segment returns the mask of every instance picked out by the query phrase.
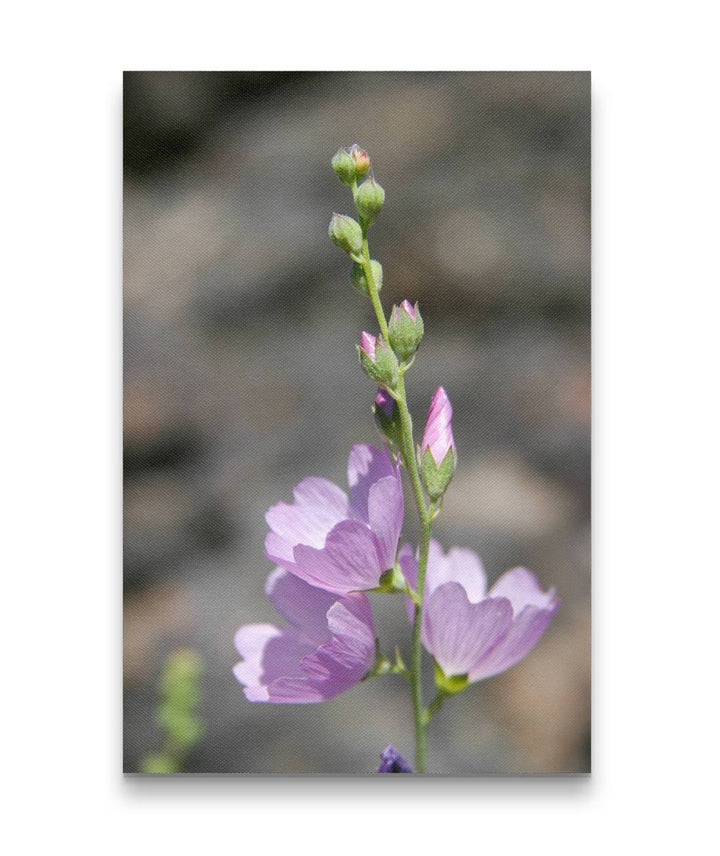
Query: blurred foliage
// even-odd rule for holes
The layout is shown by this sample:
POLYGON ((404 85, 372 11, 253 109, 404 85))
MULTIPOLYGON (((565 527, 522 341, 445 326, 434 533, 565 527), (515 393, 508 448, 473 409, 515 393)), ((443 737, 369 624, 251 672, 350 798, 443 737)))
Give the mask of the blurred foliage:
POLYGON ((199 683, 203 668, 202 660, 195 649, 184 649, 175 652, 168 657, 164 666, 159 685, 161 700, 156 712, 156 721, 164 735, 164 745, 162 751, 148 754, 141 763, 141 771, 145 773, 173 773, 182 772, 185 759, 192 749, 203 736, 204 730, 199 710, 201 697, 199 683))

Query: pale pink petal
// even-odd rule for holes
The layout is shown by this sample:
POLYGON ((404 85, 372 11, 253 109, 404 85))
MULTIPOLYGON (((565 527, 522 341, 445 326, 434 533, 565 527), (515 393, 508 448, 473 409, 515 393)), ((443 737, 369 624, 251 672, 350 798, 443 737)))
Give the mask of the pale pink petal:
MULTIPOLYGON (((435 578, 437 580, 441 579, 444 572, 446 581, 454 581, 460 583, 464 588, 470 601, 475 603, 483 599, 487 593, 487 579, 482 563, 478 555, 470 549, 454 547, 450 551, 445 562, 445 566, 435 578)), ((436 581, 435 585, 442 584, 436 581)))
POLYGON ((274 681, 281 678, 304 678, 305 674, 300 664, 301 658, 312 652, 315 646, 302 640, 297 630, 293 628, 278 628, 271 625, 247 625, 238 630, 235 639, 237 651, 244 659, 234 667, 234 674, 238 681, 245 685, 245 694, 249 701, 274 701, 272 687, 274 681))
POLYGON ((367 444, 357 444, 352 448, 348 462, 348 481, 350 489, 350 505, 357 519, 367 523, 369 519, 368 500, 370 489, 374 483, 388 476, 396 475, 398 471, 386 451, 367 444))
MULTIPOLYGON (((469 549, 453 547, 446 557, 439 542, 432 538, 429 546, 425 585, 425 595, 429 594, 439 586, 447 582, 456 582, 463 586, 470 601, 475 603, 483 599, 487 594, 486 576, 481 560, 475 552, 469 549)), ((414 589, 417 584, 417 570, 418 564, 410 545, 404 545, 397 557, 406 580, 414 589)), ((413 602, 409 600, 408 608, 411 619, 414 614, 413 602)))
POLYGON ((494 647, 509 631, 512 620, 512 611, 509 601, 503 598, 493 599, 487 598, 479 603, 470 603, 464 589, 459 583, 449 582, 440 586, 426 598, 423 610, 423 642, 447 676, 467 674, 483 655, 494 647))
POLYGON ((265 588, 266 594, 273 605, 288 621, 299 629, 307 639, 319 645, 329 637, 327 613, 338 598, 332 593, 310 585, 295 575, 281 568, 277 568, 268 578, 265 588))
POLYGON ((295 502, 291 505, 280 501, 266 512, 266 521, 272 530, 289 545, 293 546, 298 543, 319 547, 324 543, 325 538, 334 525, 348 516, 348 497, 339 487, 328 480, 320 477, 309 477, 300 482, 293 491, 295 502))
POLYGON ((551 589, 547 592, 543 592, 534 574, 525 568, 518 567, 505 572, 495 583, 488 594, 493 597, 504 597, 511 601, 515 615, 519 614, 525 606, 534 606, 545 609, 550 608, 555 599, 555 589, 551 589))
POLYGON ((378 585, 380 577, 384 571, 382 549, 377 537, 362 522, 347 520, 338 524, 327 537, 324 548, 320 550, 302 545, 296 546, 294 552, 296 566, 292 571, 311 584, 339 593, 371 589, 378 585))
POLYGON ((469 677, 470 681, 475 681, 497 675, 514 665, 526 656, 537 643, 545 631, 557 607, 557 602, 549 609, 539 609, 533 606, 526 607, 514 620, 511 628, 506 637, 491 651, 479 659, 470 672, 469 677))
POLYGON ((294 591, 298 597, 315 601, 310 607, 313 614, 309 622, 304 622, 304 629, 294 626, 280 628, 267 624, 248 625, 240 628, 235 637, 236 648, 244 660, 235 666, 234 673, 239 682, 243 684, 246 697, 251 701, 281 703, 313 703, 328 699, 352 687, 364 677, 375 660, 375 634, 370 603, 363 594, 355 594, 342 598, 333 598, 324 618, 324 628, 319 627, 318 612, 322 607, 318 598, 329 594, 310 588, 279 569, 269 577, 267 588, 271 597, 295 618, 301 611, 301 605, 289 603, 294 591), (308 628, 316 639, 311 639, 306 632, 308 628))
POLYGON ((381 563, 386 571, 394 565, 398 541, 402 527, 404 512, 404 500, 401 480, 399 472, 383 478, 373 484, 370 488, 368 499, 368 514, 370 530, 375 534, 381 547, 381 563))

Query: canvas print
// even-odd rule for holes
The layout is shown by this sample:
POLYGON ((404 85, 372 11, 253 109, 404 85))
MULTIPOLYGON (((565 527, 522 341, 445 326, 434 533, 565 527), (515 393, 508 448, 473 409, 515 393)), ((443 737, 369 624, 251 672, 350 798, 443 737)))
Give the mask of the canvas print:
POLYGON ((590 769, 590 74, 586 72, 128 72, 124 84, 124 770, 141 774, 430 775, 466 776, 588 773, 590 769))

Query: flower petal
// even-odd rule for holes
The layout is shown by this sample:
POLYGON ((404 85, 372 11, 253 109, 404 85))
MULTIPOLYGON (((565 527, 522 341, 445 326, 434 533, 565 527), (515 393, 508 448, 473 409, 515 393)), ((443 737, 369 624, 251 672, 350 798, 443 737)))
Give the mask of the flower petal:
MULTIPOLYGON (((313 476, 302 480, 294 489, 294 504, 280 502, 272 506, 265 515, 268 524, 278 537, 292 547, 299 543, 317 547, 322 546, 329 531, 339 522, 348 516, 349 505, 347 495, 338 487, 327 479, 313 476)), ((279 547, 276 542, 274 551, 279 553, 279 547)))
POLYGON ((361 680, 371 667, 375 657, 375 637, 370 606, 365 596, 357 594, 338 600, 328 612, 328 622, 333 634, 331 639, 319 646, 316 652, 303 658, 302 666, 324 699, 331 698, 349 689, 361 680))
POLYGON ((327 590, 343 594, 355 591, 371 589, 378 585, 380 577, 384 570, 381 544, 367 526, 357 521, 347 520, 336 525, 328 536, 322 550, 300 544, 294 548, 296 567, 291 571, 311 584, 327 590))
POLYGON ((385 570, 390 569, 394 564, 404 513, 404 504, 403 491, 399 471, 392 475, 382 478, 370 487, 368 498, 368 516, 370 528, 378 539, 381 549, 381 562, 385 570))
POLYGON ((547 592, 543 592, 534 574, 525 568, 517 567, 504 573, 491 588, 489 593, 490 597, 505 597, 512 603, 514 615, 518 615, 525 607, 530 605, 544 609, 549 609, 555 600, 555 589, 551 589, 547 592))
POLYGON ((369 519, 368 506, 368 499, 370 490, 373 484, 383 478, 395 474, 397 470, 386 451, 367 444, 358 444, 352 448, 348 462, 348 481, 350 489, 350 505, 357 518, 367 523, 369 519))
POLYGON ((471 603, 462 585, 456 582, 447 582, 440 586, 426 598, 423 613, 423 643, 436 659, 446 676, 468 674, 485 653, 492 649, 509 632, 512 621, 512 610, 509 600, 502 598, 487 598, 479 603, 471 603))
POLYGON ((301 658, 315 649, 313 645, 302 641, 295 628, 279 628, 268 624, 244 625, 236 633, 235 642, 238 652, 244 659, 235 666, 233 671, 237 680, 245 686, 245 694, 249 701, 272 701, 270 686, 277 679, 288 677, 305 677, 300 664, 301 658))
POLYGON ((429 546, 428 563, 426 575, 426 591, 432 591, 446 582, 456 582, 463 586, 470 601, 474 603, 479 601, 485 597, 487 590, 486 576, 480 559, 474 551, 464 548, 453 547, 446 557, 443 553, 441 545, 433 539, 429 546))
POLYGON ((475 681, 499 674, 517 663, 529 653, 539 640, 545 631, 557 607, 557 600, 551 609, 539 609, 533 606, 526 606, 514 620, 508 634, 495 648, 480 659, 470 672, 469 681, 475 681))
POLYGON ((305 581, 281 568, 277 568, 268 578, 265 589, 268 598, 278 611, 292 624, 302 631, 303 635, 318 645, 327 640, 331 634, 328 628, 327 613, 338 598, 332 593, 310 585, 305 581))

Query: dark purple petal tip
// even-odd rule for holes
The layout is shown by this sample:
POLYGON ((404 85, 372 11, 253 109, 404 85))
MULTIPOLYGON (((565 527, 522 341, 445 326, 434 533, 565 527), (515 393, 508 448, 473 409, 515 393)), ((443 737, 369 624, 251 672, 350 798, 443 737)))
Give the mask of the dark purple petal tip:
POLYGON ((378 769, 378 773, 412 773, 412 769, 406 760, 392 745, 388 745, 381 755, 381 763, 378 769))

